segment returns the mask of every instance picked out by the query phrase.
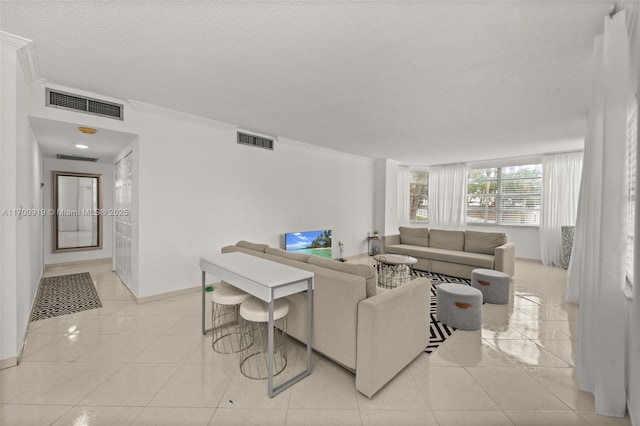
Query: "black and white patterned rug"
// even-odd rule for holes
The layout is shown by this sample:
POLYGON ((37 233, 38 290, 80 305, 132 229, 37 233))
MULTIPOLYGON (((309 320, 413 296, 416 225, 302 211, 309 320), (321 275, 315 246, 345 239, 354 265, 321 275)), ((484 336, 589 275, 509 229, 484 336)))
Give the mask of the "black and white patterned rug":
POLYGON ((31 317, 32 321, 103 307, 90 274, 86 272, 83 273, 73 274, 49 277, 42 278, 39 287, 31 317))
POLYGON ((412 270, 412 275, 415 277, 426 277, 430 279, 432 283, 431 289, 430 308, 430 343, 425 349, 425 353, 429 354, 436 350, 456 329, 454 327, 450 327, 438 321, 436 315, 437 305, 436 288, 439 284, 446 283, 455 283, 471 285, 471 280, 417 270, 412 270))

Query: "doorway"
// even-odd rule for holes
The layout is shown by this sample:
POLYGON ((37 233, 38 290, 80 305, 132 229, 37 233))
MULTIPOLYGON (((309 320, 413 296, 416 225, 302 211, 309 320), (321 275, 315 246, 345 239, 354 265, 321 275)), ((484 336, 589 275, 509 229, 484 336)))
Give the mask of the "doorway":
POLYGON ((115 168, 114 209, 119 212, 128 212, 128 214, 114 215, 115 240, 114 255, 114 270, 124 284, 131 288, 132 247, 133 235, 133 223, 131 213, 133 182, 132 157, 131 152, 114 164, 115 168))

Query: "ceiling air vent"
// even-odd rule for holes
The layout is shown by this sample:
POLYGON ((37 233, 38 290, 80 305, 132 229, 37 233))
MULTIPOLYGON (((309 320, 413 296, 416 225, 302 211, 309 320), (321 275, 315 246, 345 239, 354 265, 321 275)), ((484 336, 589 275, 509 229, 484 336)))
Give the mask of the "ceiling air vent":
POLYGON ((46 91, 46 106, 85 113, 114 119, 123 120, 123 105, 91 98, 68 93, 47 88, 46 91))
POLYGON ((87 157, 75 156, 71 155, 57 154, 56 158, 60 159, 67 160, 86 161, 91 162, 97 162, 99 158, 87 157))
POLYGON ((241 132, 237 132, 237 143, 240 144, 258 147, 266 149, 273 150, 274 148, 274 140, 262 137, 241 132))

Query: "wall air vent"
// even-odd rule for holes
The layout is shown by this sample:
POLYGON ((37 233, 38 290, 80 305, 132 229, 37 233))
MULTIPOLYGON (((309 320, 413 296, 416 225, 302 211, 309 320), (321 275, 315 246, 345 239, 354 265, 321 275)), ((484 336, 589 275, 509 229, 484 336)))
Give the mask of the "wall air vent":
POLYGON ((266 149, 273 150, 274 148, 274 140, 262 137, 241 132, 237 132, 237 143, 240 144, 258 147, 266 149))
POLYGON ((56 156, 58 159, 69 160, 81 161, 96 162, 98 161, 98 158, 88 157, 75 156, 71 155, 57 154, 57 156, 56 156))
POLYGON ((90 114, 114 119, 123 120, 123 105, 91 98, 68 93, 47 88, 46 91, 46 106, 90 114))

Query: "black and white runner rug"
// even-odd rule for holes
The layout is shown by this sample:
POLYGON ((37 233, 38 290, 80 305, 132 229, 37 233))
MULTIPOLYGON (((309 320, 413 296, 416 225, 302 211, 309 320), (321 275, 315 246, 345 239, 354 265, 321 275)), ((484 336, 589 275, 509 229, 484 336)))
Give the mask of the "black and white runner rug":
POLYGON ((456 329, 439 322, 436 316, 437 304, 436 289, 437 285, 444 283, 456 283, 470 285, 470 280, 451 276, 417 270, 413 270, 412 273, 414 277, 426 277, 430 279, 432 283, 431 289, 430 308, 430 343, 425 349, 425 353, 429 354, 436 350, 456 329))
POLYGON ((32 321, 103 307, 90 274, 86 272, 83 273, 73 274, 49 277, 42 278, 39 287, 31 317, 32 321))

